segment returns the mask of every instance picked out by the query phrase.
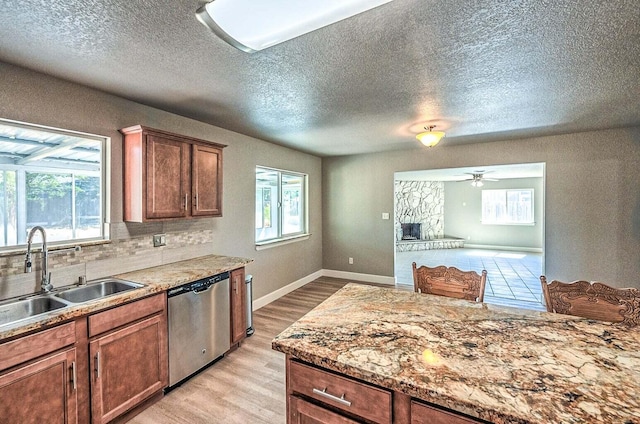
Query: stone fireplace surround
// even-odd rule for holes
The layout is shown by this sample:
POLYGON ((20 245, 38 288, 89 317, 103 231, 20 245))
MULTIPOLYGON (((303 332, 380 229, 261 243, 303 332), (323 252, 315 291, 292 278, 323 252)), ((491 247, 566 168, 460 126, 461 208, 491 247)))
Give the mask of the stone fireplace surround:
POLYGON ((437 181, 395 181, 396 250, 400 252, 438 249, 459 248, 464 247, 464 239, 444 236, 444 183, 437 181))

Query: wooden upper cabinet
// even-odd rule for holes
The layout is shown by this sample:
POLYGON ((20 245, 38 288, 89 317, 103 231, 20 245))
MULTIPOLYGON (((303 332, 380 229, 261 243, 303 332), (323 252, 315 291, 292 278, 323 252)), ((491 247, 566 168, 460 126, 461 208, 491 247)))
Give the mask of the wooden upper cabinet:
POLYGON ((146 146, 147 156, 146 171, 146 219, 187 217, 188 213, 187 205, 189 196, 189 144, 153 135, 148 135, 146 146))
POLYGON ((119 130, 124 136, 124 156, 123 167, 124 193, 123 200, 125 221, 140 222, 198 217, 213 217, 222 215, 222 149, 227 146, 137 125, 119 130))
POLYGON ((222 216, 222 191, 220 190, 222 186, 222 158, 221 149, 197 144, 194 143, 192 157, 192 216, 222 216), (211 183, 213 177, 218 184, 211 183))

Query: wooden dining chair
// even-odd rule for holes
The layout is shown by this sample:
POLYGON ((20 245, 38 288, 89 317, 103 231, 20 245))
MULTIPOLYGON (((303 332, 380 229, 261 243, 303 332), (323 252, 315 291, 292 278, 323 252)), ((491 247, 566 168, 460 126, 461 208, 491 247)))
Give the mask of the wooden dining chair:
POLYGON ((583 317, 602 321, 617 322, 630 326, 640 326, 640 290, 633 288, 615 288, 599 282, 577 281, 570 283, 566 283, 555 280, 548 284, 545 275, 540 278, 547 311, 583 317))
POLYGON ((438 295, 479 302, 483 302, 487 275, 486 269, 480 274, 474 271, 462 271, 454 267, 438 266, 434 268, 430 268, 426 266, 420 266, 419 269, 414 261, 412 265, 413 270, 414 288, 416 292, 438 295))

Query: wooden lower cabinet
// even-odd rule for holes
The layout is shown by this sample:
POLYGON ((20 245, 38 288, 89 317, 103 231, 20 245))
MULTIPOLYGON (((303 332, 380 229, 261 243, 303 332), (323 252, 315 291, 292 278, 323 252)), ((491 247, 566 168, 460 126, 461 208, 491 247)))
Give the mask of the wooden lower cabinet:
POLYGON ((408 395, 379 387, 353 378, 301 362, 288 356, 286 362, 287 416, 287 424, 349 424, 353 423, 404 424, 473 424, 486 422, 450 411, 438 407, 415 399, 411 399, 408 395))
POLYGON ((392 391, 384 389, 293 360, 287 360, 287 394, 293 402, 288 404, 288 423, 308 422, 329 423, 341 423, 362 422, 384 424, 392 424, 392 391), (319 410, 306 405, 299 407, 300 403, 297 397, 313 404, 324 406, 327 414, 320 414, 319 410), (303 417, 298 417, 297 408, 303 408, 303 417), (316 417, 311 421, 306 421, 305 415, 316 417), (323 422, 320 417, 325 417, 323 422))
POLYGON ((467 424, 482 423, 483 421, 474 420, 474 419, 456 414, 455 413, 439 409, 415 400, 411 402, 411 424, 467 424))
POLYGON ((231 343, 232 345, 240 343, 246 336, 247 325, 246 302, 245 268, 242 268, 231 271, 230 275, 231 329, 231 343))
POLYGON ((168 386, 168 361, 166 293, 162 293, 79 318, 73 321, 0 343, 0 424, 50 423, 69 424, 107 423, 119 417, 156 395, 161 395, 164 388, 168 386))
MULTIPOLYGON (((89 345, 91 385, 91 406, 92 424, 106 423, 130 410, 166 387, 168 383, 168 359, 166 309, 161 312, 131 324, 123 326, 90 339, 89 345)), ((133 303, 120 308, 135 306, 138 310, 145 309, 145 305, 157 302, 153 297, 140 301, 140 306, 133 303)), ((119 316, 118 307, 106 313, 111 313, 116 321, 119 316)))
POLYGON ((66 423, 73 424, 77 423, 77 398, 76 349, 72 348, 36 360, 0 375, 0 422, 4 424, 29 424, 66 423))
POLYGON ((326 424, 330 423, 335 424, 357 424, 358 422, 317 405, 306 401, 296 396, 289 396, 288 402, 289 408, 287 422, 294 424, 326 424))

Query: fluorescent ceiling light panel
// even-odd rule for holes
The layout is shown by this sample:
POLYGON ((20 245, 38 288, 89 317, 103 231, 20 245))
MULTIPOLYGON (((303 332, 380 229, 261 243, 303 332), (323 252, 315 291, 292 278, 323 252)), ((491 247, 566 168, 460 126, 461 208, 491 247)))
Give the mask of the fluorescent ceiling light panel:
POLYGON ((196 15, 199 20, 225 41, 237 48, 246 52, 255 52, 291 39, 387 3, 393 0, 215 0, 204 5, 197 10, 196 15))

